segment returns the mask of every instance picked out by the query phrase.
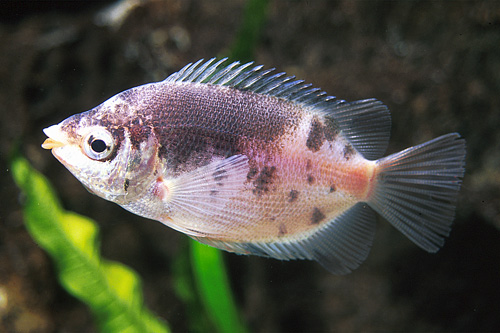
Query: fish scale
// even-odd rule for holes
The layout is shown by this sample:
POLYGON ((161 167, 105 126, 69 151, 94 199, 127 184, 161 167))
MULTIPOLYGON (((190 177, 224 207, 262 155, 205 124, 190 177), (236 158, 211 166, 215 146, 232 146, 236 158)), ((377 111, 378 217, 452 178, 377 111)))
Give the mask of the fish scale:
POLYGON ((345 102, 290 76, 247 63, 242 65, 237 62, 225 65, 225 59, 192 63, 162 81, 132 88, 116 95, 93 109, 73 116, 44 130, 48 138, 41 147, 48 149, 93 193, 118 204, 135 214, 158 221, 203 243, 240 254, 251 254, 285 260, 296 259, 314 259, 333 274, 346 274, 358 267, 367 257, 374 238, 377 212, 424 250, 435 252, 442 246, 451 229, 457 198, 465 168, 465 141, 455 132, 382 158, 388 144, 391 124, 388 108, 376 99, 345 102))

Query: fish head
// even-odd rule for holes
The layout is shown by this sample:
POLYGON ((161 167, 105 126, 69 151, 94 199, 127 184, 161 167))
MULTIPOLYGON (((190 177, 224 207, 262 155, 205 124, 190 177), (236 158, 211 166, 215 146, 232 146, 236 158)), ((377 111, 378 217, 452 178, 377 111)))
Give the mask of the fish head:
POLYGON ((90 192, 110 201, 122 204, 132 201, 147 190, 155 177, 155 169, 157 165, 157 154, 158 144, 152 129, 144 125, 133 116, 134 112, 128 111, 127 116, 117 109, 123 109, 123 102, 119 107, 115 104, 120 99, 112 98, 92 110, 69 117, 60 123, 44 129, 44 133, 49 136, 41 146, 46 149, 51 149, 52 153, 90 192))

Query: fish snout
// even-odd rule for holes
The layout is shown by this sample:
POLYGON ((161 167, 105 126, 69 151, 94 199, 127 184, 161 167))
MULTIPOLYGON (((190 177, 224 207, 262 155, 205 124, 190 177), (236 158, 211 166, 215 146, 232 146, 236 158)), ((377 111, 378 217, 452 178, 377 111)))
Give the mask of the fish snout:
POLYGON ((42 144, 41 147, 44 149, 52 149, 62 147, 66 145, 67 144, 65 136, 62 132, 59 125, 53 125, 43 130, 44 132, 48 137, 42 144))

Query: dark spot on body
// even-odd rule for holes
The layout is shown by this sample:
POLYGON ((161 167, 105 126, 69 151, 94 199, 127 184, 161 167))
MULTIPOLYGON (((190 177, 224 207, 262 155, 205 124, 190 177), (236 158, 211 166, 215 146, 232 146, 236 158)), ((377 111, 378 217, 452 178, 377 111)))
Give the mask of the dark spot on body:
POLYGON ((319 208, 315 207, 313 210, 313 212, 311 218, 311 223, 313 224, 317 224, 323 220, 324 220, 326 216, 323 214, 319 208))
POLYGON ((315 179, 313 175, 309 174, 307 177, 307 182, 311 185, 314 183, 315 179))
POLYGON ((141 118, 137 117, 135 118, 131 121, 131 123, 132 125, 137 126, 142 126, 143 124, 143 120, 141 118))
POLYGON ((218 195, 218 191, 216 190, 211 190, 210 192, 210 196, 217 196, 218 195))
POLYGON ((274 222, 276 219, 276 217, 272 217, 271 216, 270 221, 274 222))
POLYGON ((312 167, 312 163, 310 159, 307 159, 306 164, 306 170, 307 170, 309 171, 312 167))
POLYGON ((299 191, 295 190, 291 190, 289 193, 289 200, 288 200, 290 203, 296 201, 298 197, 299 193, 299 191))
POLYGON ((287 234, 287 229, 285 224, 283 223, 279 225, 279 229, 278 236, 283 236, 287 234))
POLYGON ((334 184, 333 184, 331 185, 330 186, 330 190, 329 188, 330 193, 337 191, 336 190, 336 188, 334 184))
POLYGON ((130 184, 130 180, 129 179, 125 179, 124 184, 124 188, 125 192, 127 192, 130 184))
POLYGON ((250 167, 249 171, 247 175, 247 180, 251 180, 256 176, 258 172, 258 168, 254 167, 250 167))
POLYGON ((339 132, 339 128, 337 124, 333 118, 329 117, 325 117, 324 122, 325 122, 324 135, 326 139, 326 140, 331 141, 335 140, 339 132))
MULTIPOLYGON (((129 127, 130 141, 134 149, 140 149, 140 146, 141 142, 148 141, 148 138, 151 134, 151 130, 149 127, 138 125, 134 125, 133 121, 129 127)), ((136 123, 140 122, 137 119, 136 123)))
POLYGON ((238 153, 235 142, 237 138, 224 134, 210 133, 203 129, 188 127, 170 129, 166 128, 159 128, 155 134, 160 144, 161 144, 158 153, 159 158, 165 159, 168 167, 174 175, 191 171, 197 168, 208 164, 212 161, 214 156, 221 156, 219 157, 231 156, 238 153))
POLYGON ((355 152, 355 151, 352 145, 348 143, 344 148, 343 153, 344 158, 348 161, 352 156, 355 152))
POLYGON ((275 176, 276 167, 274 166, 270 166, 272 167, 265 166, 261 171, 253 183, 255 188, 253 189, 253 193, 259 196, 269 191, 269 185, 273 183, 273 179, 275 176))
POLYGON ((316 116, 312 120, 308 136, 306 143, 307 148, 314 152, 318 151, 321 147, 325 139, 324 130, 324 126, 319 120, 316 116))

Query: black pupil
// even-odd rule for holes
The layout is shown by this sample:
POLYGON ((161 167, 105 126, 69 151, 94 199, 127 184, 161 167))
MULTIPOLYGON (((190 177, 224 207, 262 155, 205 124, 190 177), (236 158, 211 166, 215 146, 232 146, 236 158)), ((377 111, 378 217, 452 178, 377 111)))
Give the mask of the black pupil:
POLYGON ((97 153, 101 153, 105 151, 107 149, 107 145, 106 144, 103 140, 99 139, 97 139, 92 141, 91 146, 92 150, 97 153))

